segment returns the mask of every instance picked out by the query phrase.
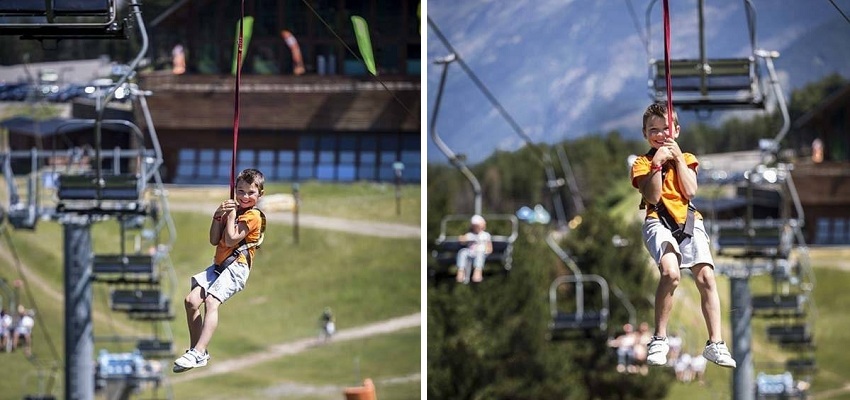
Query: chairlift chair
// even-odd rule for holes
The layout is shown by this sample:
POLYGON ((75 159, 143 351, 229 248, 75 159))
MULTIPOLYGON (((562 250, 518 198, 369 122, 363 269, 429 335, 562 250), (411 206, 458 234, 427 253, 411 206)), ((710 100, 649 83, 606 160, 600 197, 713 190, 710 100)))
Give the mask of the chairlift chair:
MULTIPOLYGON (((685 110, 691 109, 702 110, 725 109, 760 109, 764 107, 764 97, 759 78, 759 65, 756 60, 755 35, 754 21, 755 17, 755 10, 751 0, 744 0, 747 17, 752 56, 747 57, 708 59, 705 49, 703 0, 699 0, 698 9, 700 41, 700 55, 698 59, 670 59, 670 73, 671 83, 676 94, 675 101, 676 105, 685 110)), ((650 98, 657 102, 666 102, 667 87, 664 60, 649 59, 649 77, 648 81, 650 98)), ((646 16, 646 30, 649 38, 651 25, 650 15, 657 0, 652 0, 647 7, 646 16)), ((652 56, 651 48, 647 53, 652 56)))
POLYGON ((126 39, 125 22, 119 19, 116 0, 5 0, 0 3, 0 35, 16 35, 23 39, 34 39, 38 40, 51 39, 126 39))
POLYGON ((607 324, 610 311, 609 304, 609 288, 606 280, 599 275, 591 274, 582 274, 581 276, 571 275, 560 276, 553 281, 549 289, 549 300, 551 320, 549 326, 549 339, 554 340, 566 339, 577 333, 583 334, 583 336, 591 336, 595 334, 607 332, 607 324), (572 311, 562 311, 558 305, 558 287, 570 284, 580 287, 582 283, 593 283, 599 286, 601 295, 601 307, 597 310, 585 310, 583 290, 576 290, 576 309, 572 311))
POLYGON ((796 324, 784 324, 772 325, 767 327, 767 336, 769 341, 778 343, 781 347, 790 348, 809 348, 813 346, 813 336, 810 325, 804 323, 802 324, 794 323, 796 324))
POLYGON ((136 348, 145 358, 165 358, 173 356, 173 341, 156 338, 150 338, 148 339, 140 339, 136 344, 136 348))
POLYGON ((94 281, 107 283, 157 283, 159 279, 156 268, 156 259, 153 255, 139 254, 97 254, 93 256, 92 265, 92 278, 94 281))
MULTIPOLYGON (((514 215, 508 214, 484 215, 487 222, 500 221, 509 221, 511 225, 510 235, 491 235, 492 251, 485 259, 485 272, 495 272, 496 270, 486 268, 486 265, 501 265, 501 270, 507 273, 512 269, 512 258, 513 244, 518 236, 518 220, 514 215)), ((436 241, 436 246, 432 254, 442 272, 446 272, 452 266, 456 265, 457 254, 464 246, 458 239, 459 235, 447 236, 448 225, 452 222, 456 223, 469 220, 471 216, 467 215, 447 215, 441 221, 441 232, 436 241)), ((465 283, 468 283, 472 268, 468 268, 465 283)), ((435 278, 439 271, 431 270, 429 274, 435 278)))

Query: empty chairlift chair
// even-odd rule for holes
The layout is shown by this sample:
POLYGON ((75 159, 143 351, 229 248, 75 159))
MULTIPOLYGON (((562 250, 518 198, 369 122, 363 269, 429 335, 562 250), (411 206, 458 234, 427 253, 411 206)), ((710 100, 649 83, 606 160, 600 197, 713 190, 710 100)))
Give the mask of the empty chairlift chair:
MULTIPOLYGON (((758 65, 753 57, 748 58, 716 59, 703 61, 694 59, 671 60, 671 83, 676 94, 674 98, 677 106, 684 109, 757 108, 763 108, 764 98, 760 89, 758 75, 758 65)), ((666 81, 664 60, 654 60, 650 65, 650 89, 652 98, 660 103, 666 101, 666 81)))
MULTIPOLYGON (((485 215, 484 217, 488 224, 488 233, 491 226, 510 223, 510 235, 496 235, 491 232, 492 252, 485 258, 484 273, 494 273, 500 270, 506 273, 512 269, 512 258, 513 244, 518 235, 518 219, 513 215, 485 215), (498 268, 488 268, 488 266, 498 266, 498 268)), ((439 268, 429 270, 429 277, 437 278, 443 275, 449 276, 449 269, 456 265, 457 253, 466 246, 460 243, 459 238, 465 231, 459 230, 456 235, 447 236, 447 230, 451 230, 459 225, 469 221, 470 215, 448 215, 441 220, 441 234, 436 241, 436 245, 432 254, 439 268)), ((470 271, 467 271, 466 283, 469 282, 470 271)))
POLYGON ((555 340, 567 339, 576 336, 595 336, 607 334, 607 325, 609 314, 609 288, 606 280, 597 275, 584 274, 580 276, 572 275, 560 276, 553 281, 549 289, 549 300, 551 319, 549 326, 550 339, 555 340), (558 302, 558 288, 563 285, 575 285, 575 309, 565 311, 560 308, 558 302), (598 286, 600 291, 601 305, 596 309, 587 309, 585 306, 584 283, 592 283, 598 286))
MULTIPOLYGON (((676 105, 682 109, 710 110, 717 109, 759 109, 764 107, 764 97, 759 78, 759 68, 756 58, 754 22, 755 10, 750 0, 745 0, 751 49, 753 56, 748 57, 711 59, 707 58, 704 34, 700 31, 699 58, 691 59, 670 59, 670 77, 676 105)), ((666 102, 667 85, 664 60, 649 59, 649 95, 655 102, 666 102)), ((646 23, 648 36, 652 25, 650 19, 652 9, 657 1, 653 0, 648 4, 646 23)), ((698 8, 699 26, 702 31, 704 24, 703 1, 699 0, 698 8)))
POLYGON ((92 266, 93 280, 100 282, 113 283, 154 283, 158 282, 158 277, 156 269, 156 259, 153 255, 136 254, 128 255, 114 254, 112 255, 94 255, 92 262, 92 266))
POLYGON ((173 319, 174 316, 170 308, 170 301, 160 289, 150 288, 131 288, 127 289, 112 289, 110 296, 110 303, 113 311, 126 311, 131 319, 148 321, 167 320, 173 319))
POLYGON ((805 323, 797 324, 782 324, 769 326, 767 329, 767 336, 770 341, 778 343, 781 346, 787 348, 800 348, 804 349, 813 346, 813 337, 811 327, 805 323))
POLYGON ((137 342, 136 347, 143 357, 148 358, 167 358, 173 356, 173 341, 159 338, 152 338, 148 339, 142 339, 137 342))
POLYGON ((125 25, 123 21, 119 20, 116 0, 3 0, 0 4, 0 16, 3 20, 0 24, 0 35, 17 35, 24 39, 66 39, 70 38, 81 39, 85 38, 100 39, 126 39, 125 25))

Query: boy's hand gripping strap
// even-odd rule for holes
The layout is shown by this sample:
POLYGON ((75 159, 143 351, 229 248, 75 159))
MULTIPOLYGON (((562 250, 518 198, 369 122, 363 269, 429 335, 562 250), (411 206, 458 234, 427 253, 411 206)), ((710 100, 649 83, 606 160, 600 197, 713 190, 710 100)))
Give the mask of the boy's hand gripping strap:
POLYGON ((215 265, 215 270, 217 274, 220 274, 237 260, 239 259, 240 255, 244 255, 249 266, 252 264, 251 256, 249 250, 253 248, 259 248, 262 244, 264 240, 264 234, 266 227, 266 218, 263 212, 256 208, 252 208, 252 210, 256 210, 260 213, 261 219, 261 225, 260 236, 257 241, 252 242, 248 242, 244 239, 240 241, 240 245, 221 263, 215 265))

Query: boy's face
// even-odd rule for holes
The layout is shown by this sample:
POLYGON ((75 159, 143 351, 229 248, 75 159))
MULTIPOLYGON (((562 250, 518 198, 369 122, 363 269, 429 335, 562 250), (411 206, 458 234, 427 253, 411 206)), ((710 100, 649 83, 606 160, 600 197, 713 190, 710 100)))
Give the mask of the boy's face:
POLYGON ((644 132, 644 136, 653 148, 657 149, 664 145, 665 141, 669 138, 674 140, 678 138, 680 131, 680 126, 676 125, 672 131, 672 134, 668 129, 666 115, 663 117, 653 116, 648 119, 644 132))
POLYGON ((484 230, 484 225, 482 224, 472 224, 471 227, 471 231, 474 233, 479 233, 484 230))
POLYGON ((245 209, 254 207, 263 193, 259 189, 255 183, 249 183, 240 180, 236 186, 235 197, 240 209, 245 209))

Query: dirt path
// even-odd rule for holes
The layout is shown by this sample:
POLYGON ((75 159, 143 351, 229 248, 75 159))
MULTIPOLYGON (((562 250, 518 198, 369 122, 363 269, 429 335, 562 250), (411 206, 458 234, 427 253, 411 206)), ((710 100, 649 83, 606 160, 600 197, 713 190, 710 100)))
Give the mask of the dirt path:
MULTIPOLYGON (((394 238, 419 238, 421 232, 420 227, 411 225, 355 220, 322 216, 302 213, 298 216, 300 226, 371 236, 394 238)), ((213 210, 217 207, 218 203, 205 203, 195 204, 174 202, 169 204, 170 211, 194 212, 208 214, 208 210, 213 210)), ((295 222, 291 212, 265 212, 268 221, 284 223, 291 225, 295 222)))
MULTIPOLYGON (((297 354, 308 350, 312 347, 324 344, 318 336, 270 346, 263 351, 250 354, 240 357, 219 362, 214 361, 211 366, 197 371, 189 371, 171 379, 172 384, 177 384, 199 379, 206 378, 238 370, 242 370, 261 363, 277 359, 286 356, 297 354)), ((332 342, 356 340, 378 335, 390 333, 409 328, 421 326, 421 314, 417 313, 406 316, 378 322, 358 327, 339 330, 333 337, 332 342)))

